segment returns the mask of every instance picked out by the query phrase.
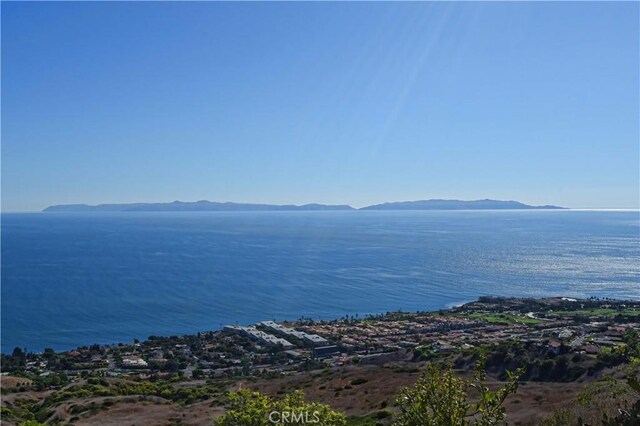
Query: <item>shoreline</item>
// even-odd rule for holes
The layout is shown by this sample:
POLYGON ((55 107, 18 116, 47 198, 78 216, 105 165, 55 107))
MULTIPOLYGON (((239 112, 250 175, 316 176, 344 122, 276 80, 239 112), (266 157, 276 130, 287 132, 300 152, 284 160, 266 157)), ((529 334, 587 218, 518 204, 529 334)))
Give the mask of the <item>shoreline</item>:
MULTIPOLYGON (((444 307, 428 310, 388 310, 384 312, 346 314, 345 316, 338 318, 334 317, 326 319, 302 316, 297 319, 280 319, 275 322, 294 327, 304 324, 309 321, 321 323, 331 323, 341 321, 345 318, 349 318, 361 321, 371 318, 400 314, 407 315, 434 314, 461 309, 468 305, 472 305, 485 298, 501 300, 506 302, 525 301, 535 301, 544 302, 561 300, 573 303, 599 301, 609 301, 615 303, 628 303, 635 304, 640 303, 640 297, 636 299, 601 298, 596 297, 584 298, 578 298, 566 296, 522 297, 499 296, 493 295, 484 295, 475 299, 448 303, 444 307)), ((182 338, 195 336, 208 333, 222 333, 225 326, 230 325, 249 327, 256 323, 249 322, 240 324, 236 321, 231 324, 223 324, 217 328, 168 335, 166 334, 160 335, 154 334, 144 337, 133 337, 129 342, 121 341, 98 342, 94 341, 90 343, 76 345, 67 349, 53 349, 58 353, 65 353, 84 348, 97 345, 104 348, 110 348, 130 344, 135 341, 148 341, 149 337, 164 338, 178 337, 182 338)), ((49 347, 45 347, 40 351, 28 351, 39 356, 49 347)), ((11 350, 7 352, 0 350, 0 354, 9 355, 11 350)), ((260 321, 270 321, 267 315, 260 321)), ((22 348, 24 346, 14 346, 22 348)))

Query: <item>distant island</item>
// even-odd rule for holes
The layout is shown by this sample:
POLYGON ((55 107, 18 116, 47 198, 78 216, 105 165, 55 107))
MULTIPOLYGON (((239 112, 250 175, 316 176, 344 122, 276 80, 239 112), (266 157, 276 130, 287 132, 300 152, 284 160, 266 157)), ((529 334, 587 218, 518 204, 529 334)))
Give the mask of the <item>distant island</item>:
POLYGON ((363 207, 362 210, 499 210, 545 209, 563 209, 565 208, 551 205, 537 206, 528 205, 517 201, 512 201, 490 200, 490 199, 466 201, 456 200, 433 199, 427 200, 395 202, 391 202, 363 207))
POLYGON ((565 209, 561 207, 551 205, 537 206, 528 205, 517 201, 506 201, 485 199, 468 201, 455 200, 432 199, 428 200, 393 202, 373 205, 356 209, 348 205, 328 205, 315 203, 300 205, 281 205, 246 203, 222 202, 215 202, 204 200, 193 202, 176 201, 168 203, 142 203, 89 205, 85 204, 73 204, 53 205, 46 208, 42 212, 164 212, 187 211, 334 211, 357 210, 513 210, 536 209, 565 209))
POLYGON ((309 211, 332 210, 354 210, 351 206, 345 205, 330 205, 316 204, 294 205, 281 205, 223 202, 215 202, 204 200, 194 202, 186 202, 176 201, 168 203, 141 203, 119 204, 105 204, 93 205, 79 204, 57 205, 50 206, 44 209, 43 212, 156 212, 179 211, 309 211))

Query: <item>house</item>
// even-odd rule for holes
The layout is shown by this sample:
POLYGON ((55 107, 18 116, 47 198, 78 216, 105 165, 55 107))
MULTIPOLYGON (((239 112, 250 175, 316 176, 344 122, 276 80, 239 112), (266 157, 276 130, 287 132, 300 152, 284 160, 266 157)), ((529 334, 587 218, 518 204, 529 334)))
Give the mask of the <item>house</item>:
POLYGON ((331 356, 339 352, 338 346, 334 345, 329 346, 315 347, 313 349, 313 358, 315 358, 326 357, 331 356))
POLYGON ((562 345, 563 344, 555 340, 550 340, 547 347, 547 352, 550 354, 557 355, 560 353, 560 349, 562 345))
POLYGON ((148 366, 147 362, 140 357, 135 355, 130 355, 126 356, 122 356, 122 366, 125 368, 144 368, 148 366))
POLYGON ((583 349, 586 354, 596 354, 599 352, 599 348, 595 345, 591 344, 583 346, 583 349))

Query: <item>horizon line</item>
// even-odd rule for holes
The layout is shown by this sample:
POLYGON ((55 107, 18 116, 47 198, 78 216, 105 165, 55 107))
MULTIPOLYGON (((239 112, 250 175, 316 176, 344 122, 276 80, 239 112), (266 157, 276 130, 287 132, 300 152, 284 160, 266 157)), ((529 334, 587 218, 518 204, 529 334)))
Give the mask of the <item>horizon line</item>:
MULTIPOLYGON (((285 206, 300 207, 312 205, 346 207, 352 210, 364 210, 368 207, 381 205, 433 201, 468 202, 488 201, 499 202, 513 202, 522 204, 533 208, 531 210, 545 210, 543 207, 551 207, 547 210, 599 211, 640 211, 640 205, 631 207, 605 206, 607 207, 568 207, 555 204, 530 204, 527 202, 511 199, 500 199, 484 198, 468 199, 446 198, 423 198, 407 200, 374 202, 372 204, 352 205, 347 203, 333 202, 266 202, 244 201, 213 201, 205 199, 201 199, 194 201, 183 201, 176 199, 169 201, 144 201, 122 202, 102 202, 93 204, 78 202, 72 202, 60 204, 50 204, 45 207, 31 210, 6 210, 2 209, 2 204, 0 201, 0 214, 21 213, 41 213, 46 211, 49 207, 64 206, 80 206, 95 207, 107 205, 111 205, 162 204, 172 204, 176 203, 193 204, 201 203, 251 205, 278 206, 285 206)), ((479 209, 467 208, 451 209, 441 208, 443 209, 396 209, 399 210, 468 210, 493 210, 491 209, 479 209)), ((503 208, 494 210, 530 210, 528 209, 514 209, 503 208)), ((201 210, 212 212, 217 210, 201 210)), ((195 211, 184 210, 187 212, 193 212, 195 211)), ((230 212, 234 210, 226 210, 230 212)))

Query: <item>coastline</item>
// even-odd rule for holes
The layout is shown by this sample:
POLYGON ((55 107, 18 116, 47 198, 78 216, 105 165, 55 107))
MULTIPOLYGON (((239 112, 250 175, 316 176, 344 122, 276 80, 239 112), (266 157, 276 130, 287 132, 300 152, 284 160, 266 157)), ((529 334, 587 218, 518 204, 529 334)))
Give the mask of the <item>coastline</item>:
MULTIPOLYGON (((549 302, 560 301, 578 304, 582 302, 604 301, 619 304, 627 303, 640 309, 640 299, 602 298, 592 297, 588 299, 564 296, 530 297, 514 297, 508 296, 486 295, 475 299, 449 303, 442 307, 433 309, 408 311, 402 310, 388 310, 384 312, 346 314, 345 316, 339 318, 335 317, 317 318, 302 316, 295 320, 290 318, 280 319, 276 322, 292 327, 299 327, 309 323, 330 324, 348 319, 358 321, 365 321, 371 318, 378 318, 387 316, 406 315, 432 315, 463 310, 468 306, 472 306, 485 299, 491 299, 500 300, 508 303, 521 301, 525 302, 529 301, 549 302)), ((248 322, 241 324, 236 321, 230 324, 221 324, 220 327, 174 335, 150 335, 156 338, 187 338, 207 334, 223 332, 225 327, 230 325, 244 327, 251 327, 262 321, 272 321, 268 316, 255 323, 248 322)), ((55 349, 56 352, 64 353, 96 345, 106 348, 132 344, 123 341, 107 342, 102 343, 94 341, 65 349, 55 349)), ((132 341, 146 341, 148 337, 139 336, 132 338, 132 341)), ((44 348, 40 351, 29 351, 37 355, 42 353, 48 348, 44 348)), ((1 354, 8 355, 9 352, 0 351, 1 354)))

